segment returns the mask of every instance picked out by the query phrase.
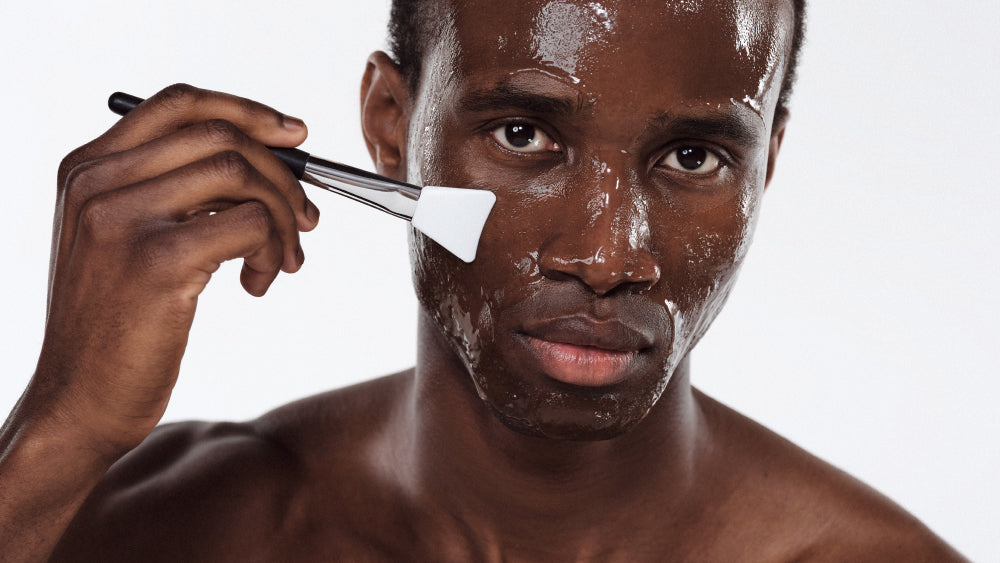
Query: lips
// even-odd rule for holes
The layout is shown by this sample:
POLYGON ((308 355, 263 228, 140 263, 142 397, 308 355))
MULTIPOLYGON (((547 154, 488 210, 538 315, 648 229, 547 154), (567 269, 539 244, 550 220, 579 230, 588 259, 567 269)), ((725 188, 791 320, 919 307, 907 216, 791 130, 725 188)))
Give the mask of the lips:
POLYGON ((641 353, 655 344, 653 338, 642 330, 618 319, 596 320, 586 315, 572 315, 530 322, 521 330, 523 339, 535 360, 547 376, 568 384, 591 387, 611 385, 628 377, 641 353))

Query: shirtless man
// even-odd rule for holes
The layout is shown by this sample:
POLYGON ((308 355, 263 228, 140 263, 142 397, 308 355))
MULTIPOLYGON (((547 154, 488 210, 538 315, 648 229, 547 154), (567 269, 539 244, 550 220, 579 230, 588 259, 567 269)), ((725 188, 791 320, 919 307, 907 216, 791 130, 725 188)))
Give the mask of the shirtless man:
POLYGON ((790 0, 557 1, 427 0, 413 23, 396 26, 395 61, 383 52, 371 55, 360 90, 363 132, 378 172, 412 182, 492 190, 499 197, 474 264, 463 263, 417 232, 411 232, 413 278, 420 305, 418 358, 414 369, 284 406, 249 423, 157 425, 176 379, 199 294, 221 261, 243 257, 243 287, 262 296, 279 270, 295 272, 304 260, 297 233, 315 227, 319 214, 292 176, 264 146, 296 146, 307 136, 303 123, 254 102, 177 85, 155 95, 97 139, 66 157, 60 170, 46 336, 36 374, 3 429, 0 465, 0 553, 7 560, 184 561, 432 560, 437 561, 948 561, 962 558, 912 517, 879 494, 692 388, 687 357, 726 300, 745 255, 789 116, 785 108, 802 6, 790 0))

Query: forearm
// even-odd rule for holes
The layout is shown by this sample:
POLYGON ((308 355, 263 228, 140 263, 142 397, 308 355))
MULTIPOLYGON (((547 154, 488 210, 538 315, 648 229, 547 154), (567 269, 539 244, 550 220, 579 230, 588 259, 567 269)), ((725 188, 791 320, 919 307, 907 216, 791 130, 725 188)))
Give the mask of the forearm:
POLYGON ((319 214, 290 170, 267 147, 294 147, 306 137, 306 125, 261 104, 178 84, 147 100, 103 135, 67 155, 60 167, 45 338, 35 376, 0 432, 0 561, 40 561, 49 556, 82 504, 113 463, 144 440, 162 417, 177 377, 199 295, 223 261, 244 258, 241 281, 249 293, 263 296, 279 271, 295 272, 304 259, 297 232, 314 228, 319 214))
POLYGON ((30 410, 23 397, 11 414, 0 433, 0 535, 0 562, 46 561, 77 511, 114 460, 94 449, 82 444, 69 432, 60 431, 58 423, 30 410))

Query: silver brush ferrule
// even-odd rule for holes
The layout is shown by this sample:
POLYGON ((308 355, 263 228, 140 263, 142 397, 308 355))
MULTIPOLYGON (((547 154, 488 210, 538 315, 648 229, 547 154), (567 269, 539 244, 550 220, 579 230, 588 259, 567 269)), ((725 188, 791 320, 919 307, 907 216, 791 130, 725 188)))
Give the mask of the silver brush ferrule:
POLYGON ((387 178, 362 170, 310 156, 307 161, 301 180, 339 194, 383 211, 391 215, 408 220, 412 219, 420 193, 419 187, 387 178))

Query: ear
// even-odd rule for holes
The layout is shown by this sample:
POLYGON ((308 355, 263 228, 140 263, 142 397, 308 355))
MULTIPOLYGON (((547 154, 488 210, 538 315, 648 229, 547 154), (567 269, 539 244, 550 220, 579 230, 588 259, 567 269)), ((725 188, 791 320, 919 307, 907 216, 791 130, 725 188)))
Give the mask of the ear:
POLYGON ((377 51, 369 57, 361 85, 361 122, 363 135, 370 155, 378 173, 399 180, 406 181, 406 152, 407 130, 410 112, 410 103, 409 94, 406 84, 395 63, 385 52, 377 51))
POLYGON ((777 158, 785 132, 787 124, 790 118, 790 114, 788 110, 784 108, 780 108, 775 115, 769 144, 765 188, 769 185, 773 175, 777 158))

